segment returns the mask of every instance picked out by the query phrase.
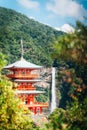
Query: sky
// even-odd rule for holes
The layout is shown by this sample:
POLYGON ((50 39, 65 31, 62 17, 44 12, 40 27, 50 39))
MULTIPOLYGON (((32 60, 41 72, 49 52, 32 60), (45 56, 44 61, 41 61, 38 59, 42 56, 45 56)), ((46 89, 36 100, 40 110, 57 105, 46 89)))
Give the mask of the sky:
POLYGON ((87 22, 84 18, 85 17, 87 17, 87 0, 0 0, 0 6, 3 7, 9 8, 21 13, 24 14, 30 18, 31 18, 42 23, 50 26, 54 28, 58 28, 64 25, 65 24, 75 25, 76 21, 79 20, 84 23, 87 22))

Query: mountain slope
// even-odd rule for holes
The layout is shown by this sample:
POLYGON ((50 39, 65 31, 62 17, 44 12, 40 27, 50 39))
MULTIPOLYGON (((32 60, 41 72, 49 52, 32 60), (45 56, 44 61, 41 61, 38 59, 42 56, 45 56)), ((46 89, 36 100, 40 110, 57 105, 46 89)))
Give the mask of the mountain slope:
POLYGON ((52 45, 54 40, 60 36, 63 35, 63 32, 59 31, 57 31, 54 29, 46 25, 45 25, 33 20, 34 19, 30 19, 24 15, 17 12, 13 10, 0 7, 0 52, 1 50, 4 54, 8 54, 8 62, 11 63, 19 59, 20 57, 21 52, 20 45, 20 39, 22 38, 24 42, 24 57, 29 61, 38 64, 47 66, 52 65, 52 61, 51 54, 52 51, 51 46, 52 45))

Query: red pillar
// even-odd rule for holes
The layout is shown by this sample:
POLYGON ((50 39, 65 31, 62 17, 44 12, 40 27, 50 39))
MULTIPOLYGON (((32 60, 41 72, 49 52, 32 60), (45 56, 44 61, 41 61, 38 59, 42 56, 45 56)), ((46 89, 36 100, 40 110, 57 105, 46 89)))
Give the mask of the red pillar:
POLYGON ((40 107, 40 114, 42 114, 42 107, 40 107))
POLYGON ((30 99, 28 95, 27 100, 27 104, 30 104, 30 99))

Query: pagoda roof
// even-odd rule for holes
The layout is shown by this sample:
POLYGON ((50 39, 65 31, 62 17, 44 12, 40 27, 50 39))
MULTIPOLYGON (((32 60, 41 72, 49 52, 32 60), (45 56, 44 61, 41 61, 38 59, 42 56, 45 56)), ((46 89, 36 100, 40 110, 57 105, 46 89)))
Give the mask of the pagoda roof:
POLYGON ((38 69, 43 67, 29 62, 27 61, 22 57, 21 60, 15 62, 11 64, 4 67, 5 69, 16 68, 24 68, 29 69, 27 68, 32 69, 38 69))
POLYGON ((42 94, 46 92, 43 91, 31 90, 16 90, 16 94, 42 94))
POLYGON ((27 82, 31 83, 35 82, 39 82, 42 81, 38 79, 30 80, 26 80, 22 79, 24 80, 20 79, 21 80, 17 79, 13 81, 18 82, 27 82))

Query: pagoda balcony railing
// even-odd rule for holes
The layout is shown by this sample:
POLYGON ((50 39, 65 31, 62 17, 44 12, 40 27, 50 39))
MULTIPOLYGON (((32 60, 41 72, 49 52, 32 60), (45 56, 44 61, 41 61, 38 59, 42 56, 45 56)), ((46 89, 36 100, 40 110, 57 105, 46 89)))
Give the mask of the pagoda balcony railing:
POLYGON ((25 87, 21 86, 23 87, 17 87, 17 90, 36 90, 36 88, 32 87, 25 87))
POLYGON ((37 74, 31 74, 27 75, 17 74, 8 74, 7 77, 12 78, 25 79, 29 79, 38 78, 40 76, 37 74))
POLYGON ((35 102, 31 104, 26 104, 27 107, 36 107, 34 106, 39 107, 49 107, 49 103, 37 102, 35 102))

